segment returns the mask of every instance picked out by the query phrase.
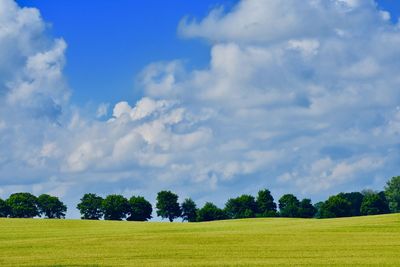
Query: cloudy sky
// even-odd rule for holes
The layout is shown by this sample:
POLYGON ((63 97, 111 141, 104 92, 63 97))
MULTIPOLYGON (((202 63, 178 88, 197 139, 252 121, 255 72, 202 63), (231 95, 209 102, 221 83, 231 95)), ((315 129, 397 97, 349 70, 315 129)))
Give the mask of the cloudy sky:
POLYGON ((142 195, 154 202, 158 190, 169 189, 178 193, 182 199, 191 196, 200 206, 207 200, 222 206, 226 199, 243 193, 254 194, 260 189, 269 188, 277 199, 286 192, 319 201, 331 194, 368 188, 380 190, 389 178, 400 173, 400 27, 399 19, 400 5, 396 0, 275 0, 139 1, 78 1, 0 0, 0 197, 5 198, 12 192, 27 191, 35 194, 48 193, 59 196, 69 207, 68 218, 80 217, 75 207, 83 193, 142 195))

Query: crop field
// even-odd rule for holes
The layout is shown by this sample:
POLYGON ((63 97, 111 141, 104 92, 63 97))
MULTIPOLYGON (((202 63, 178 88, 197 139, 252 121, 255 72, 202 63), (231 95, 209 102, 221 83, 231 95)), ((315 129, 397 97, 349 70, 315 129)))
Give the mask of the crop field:
POLYGON ((390 215, 319 220, 313 219, 289 219, 281 218, 236 220, 201 223, 171 223, 149 222, 142 223, 130 222, 68 220, 28 219, 0 219, 0 266, 269 266, 355 266, 359 265, 376 266, 400 266, 400 213, 390 215))

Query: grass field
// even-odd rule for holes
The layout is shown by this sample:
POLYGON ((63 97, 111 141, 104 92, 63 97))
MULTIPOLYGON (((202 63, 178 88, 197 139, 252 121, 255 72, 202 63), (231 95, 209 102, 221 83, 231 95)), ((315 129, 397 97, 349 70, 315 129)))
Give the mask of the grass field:
POLYGON ((185 223, 146 223, 68 220, 18 219, 0 219, 0 266, 266 266, 270 265, 289 266, 354 266, 358 265, 377 266, 400 266, 400 214, 389 215, 320 220, 286 219, 282 218, 238 220, 191 224, 185 223))

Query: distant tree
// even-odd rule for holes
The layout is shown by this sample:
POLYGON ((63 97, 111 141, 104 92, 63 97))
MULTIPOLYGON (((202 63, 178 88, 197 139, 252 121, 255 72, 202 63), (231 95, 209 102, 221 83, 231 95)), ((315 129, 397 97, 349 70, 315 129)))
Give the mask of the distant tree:
POLYGON ((103 198, 95 194, 89 193, 87 193, 81 198, 81 202, 77 205, 77 208, 80 212, 82 216, 81 218, 83 219, 92 220, 98 220, 102 218, 103 216, 103 212, 102 208, 103 198))
POLYGON ((11 212, 11 209, 3 199, 0 199, 0 218, 5 218, 9 216, 11 212))
POLYGON ((388 181, 386 186, 385 187, 385 195, 388 201, 389 205, 390 211, 394 213, 399 213, 400 211, 400 176, 396 176, 398 177, 393 177, 388 181))
POLYGON ((243 195, 236 198, 232 198, 228 200, 225 206, 225 212, 229 218, 235 219, 246 218, 250 218, 254 217, 257 212, 257 205, 255 200, 253 196, 249 195, 243 195))
POLYGON ((48 218, 65 218, 65 214, 67 210, 67 208, 57 197, 48 195, 49 194, 43 194, 39 196, 37 200, 39 212, 40 213, 48 218))
POLYGON ((349 193, 341 193, 337 195, 347 200, 350 204, 350 205, 347 216, 359 216, 361 215, 360 211, 361 207, 361 204, 363 200, 364 196, 362 193, 358 192, 353 192, 349 193))
POLYGON ((40 216, 37 205, 37 197, 29 193, 13 193, 6 201, 7 205, 11 208, 10 217, 15 218, 32 218, 36 216, 40 216))
POLYGON ((206 221, 223 220, 228 218, 228 217, 223 210, 217 207, 217 206, 210 202, 207 202, 202 208, 198 210, 198 212, 197 221, 202 222, 206 221))
POLYGON ((280 212, 279 212, 281 217, 298 217, 299 215, 299 207, 300 203, 298 199, 294 195, 290 194, 284 194, 279 200, 279 208, 280 212))
POLYGON ((361 205, 361 215, 371 215, 384 214, 389 213, 389 207, 385 197, 384 195, 385 194, 368 191, 370 192, 365 192, 364 195, 363 201, 361 205))
POLYGON ((271 194, 272 193, 268 190, 269 189, 259 190, 256 201, 258 208, 258 212, 257 216, 260 217, 275 217, 277 214, 277 207, 275 203, 274 204, 274 199, 271 194))
POLYGON ((197 208, 195 202, 190 198, 186 198, 182 204, 181 203, 182 215, 183 221, 194 222, 197 220, 197 208))
POLYGON ((313 216, 316 218, 322 218, 321 214, 323 205, 324 203, 325 202, 321 201, 319 202, 318 202, 314 204, 314 208, 316 209, 316 214, 313 216))
POLYGON ((103 200, 102 204, 102 208, 104 215, 104 219, 107 220, 120 220, 124 219, 127 215, 129 213, 130 209, 129 203, 127 199, 121 195, 117 195, 113 194, 114 195, 109 195, 103 200))
POLYGON ((321 206, 319 210, 319 214, 320 218, 330 218, 343 217, 350 216, 351 204, 348 200, 341 196, 337 195, 328 198, 321 206))
POLYGON ((129 213, 129 217, 126 219, 129 221, 146 221, 152 218, 151 214, 152 214, 152 204, 143 197, 139 196, 132 196, 129 200, 129 207, 130 205, 129 213))
POLYGON ((299 204, 298 216, 302 218, 313 218, 315 215, 317 211, 315 207, 312 204, 310 199, 303 199, 299 204))
POLYGON ((177 218, 181 216, 181 209, 178 202, 178 196, 170 191, 162 191, 158 193, 157 198, 156 209, 157 207, 157 215, 162 217, 163 218, 168 218, 171 223, 175 218, 177 218))

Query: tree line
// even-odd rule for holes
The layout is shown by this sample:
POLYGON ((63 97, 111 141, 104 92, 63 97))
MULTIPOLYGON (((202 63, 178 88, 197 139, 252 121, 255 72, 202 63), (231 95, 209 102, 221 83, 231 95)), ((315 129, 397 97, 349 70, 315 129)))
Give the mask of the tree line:
MULTIPOLYGON (((156 205, 156 214, 162 218, 171 221, 180 218, 184 221, 191 222, 198 222, 219 220, 264 217, 318 218, 332 218, 383 214, 400 212, 400 176, 391 178, 387 183, 383 192, 378 192, 370 190, 365 190, 361 192, 341 193, 331 196, 325 201, 314 204, 307 198, 300 200, 293 194, 286 194, 281 197, 276 205, 269 189, 260 190, 256 197, 244 194, 235 198, 228 199, 223 209, 210 202, 206 202, 203 207, 198 208, 195 202, 190 198, 185 199, 182 203, 178 202, 178 195, 170 191, 162 191, 157 194, 156 205)), ((81 219, 92 220, 113 220, 146 221, 152 218, 153 208, 150 202, 141 196, 132 196, 129 200, 121 195, 109 195, 104 198, 92 193, 87 193, 81 198, 77 208, 82 215, 81 219)), ((44 194, 37 197, 29 193, 14 193, 6 200, 0 199, 0 217, 23 218, 43 217, 50 218, 64 218, 67 208, 57 197, 44 194)))

